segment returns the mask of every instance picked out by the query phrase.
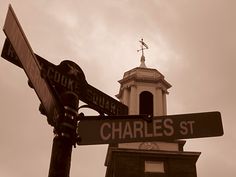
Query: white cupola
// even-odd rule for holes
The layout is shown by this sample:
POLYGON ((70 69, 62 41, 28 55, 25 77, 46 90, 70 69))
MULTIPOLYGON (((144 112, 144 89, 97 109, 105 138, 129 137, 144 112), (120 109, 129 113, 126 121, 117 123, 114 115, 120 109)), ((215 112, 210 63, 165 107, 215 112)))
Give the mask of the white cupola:
POLYGON ((129 107, 129 115, 138 114, 149 114, 155 116, 167 115, 166 95, 168 94, 168 89, 172 86, 165 80, 164 76, 158 70, 146 67, 144 54, 143 50, 148 48, 146 44, 141 39, 142 48, 139 50, 142 50, 141 61, 140 66, 132 69, 124 73, 123 79, 119 80, 120 86, 119 94, 115 95, 121 102, 129 107))

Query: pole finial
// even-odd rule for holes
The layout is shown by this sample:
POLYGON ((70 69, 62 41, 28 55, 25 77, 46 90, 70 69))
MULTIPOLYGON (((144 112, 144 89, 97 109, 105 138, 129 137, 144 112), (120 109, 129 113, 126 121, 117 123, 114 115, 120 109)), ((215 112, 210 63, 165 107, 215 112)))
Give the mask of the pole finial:
POLYGON ((147 49, 148 49, 147 43, 146 45, 143 41, 143 37, 139 42, 141 43, 141 49, 137 50, 137 52, 142 51, 141 62, 140 67, 146 68, 145 61, 144 50, 147 49))

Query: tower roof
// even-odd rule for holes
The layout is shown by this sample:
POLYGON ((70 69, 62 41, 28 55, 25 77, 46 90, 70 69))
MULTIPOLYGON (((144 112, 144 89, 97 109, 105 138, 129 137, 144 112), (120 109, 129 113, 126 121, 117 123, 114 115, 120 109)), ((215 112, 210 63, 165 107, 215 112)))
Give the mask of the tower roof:
POLYGON ((156 83, 161 81, 166 87, 167 89, 171 87, 171 83, 170 85, 164 78, 164 75, 162 74, 157 70, 152 68, 142 67, 137 67, 125 72, 122 79, 118 81, 120 84, 124 84, 130 82, 131 80, 140 82, 149 83, 156 83))
POLYGON ((120 98, 122 90, 126 87, 130 87, 131 85, 143 84, 153 84, 161 88, 164 92, 168 93, 167 88, 168 90, 171 86, 171 84, 166 81, 164 77, 158 70, 150 68, 144 67, 137 67, 125 72, 122 79, 118 81, 121 85, 119 93, 116 98, 120 98))

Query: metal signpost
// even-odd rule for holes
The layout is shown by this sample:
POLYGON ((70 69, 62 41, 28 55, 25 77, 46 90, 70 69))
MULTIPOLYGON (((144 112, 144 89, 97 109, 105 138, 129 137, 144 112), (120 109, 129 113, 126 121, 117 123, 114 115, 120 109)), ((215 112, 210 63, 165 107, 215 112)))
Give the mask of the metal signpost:
POLYGON ((204 113, 198 113, 190 114, 174 115, 154 117, 148 120, 146 119, 140 119, 140 117, 128 116, 115 117, 111 116, 106 116, 97 120, 96 117, 86 117, 82 120, 79 123, 77 130, 82 139, 79 144, 80 145, 104 144, 119 143, 154 141, 167 140, 184 139, 205 137, 218 136, 223 135, 223 131, 221 119, 221 116, 219 112, 208 112, 204 113))
POLYGON ((71 61, 62 61, 59 65, 55 65, 34 53, 10 4, 9 6, 3 30, 7 36, 1 56, 12 63, 24 69, 29 81, 29 85, 34 89, 38 96, 43 107, 41 113, 46 115, 50 125, 54 127, 55 139, 54 137, 49 173, 49 177, 69 177, 72 146, 79 145, 107 144, 114 143, 124 143, 131 142, 169 140, 206 137, 217 136, 223 135, 223 130, 220 112, 197 113, 193 114, 174 115, 155 117, 151 118, 144 115, 128 115, 128 107, 92 86, 87 83, 85 76, 82 70, 78 65, 71 61), (101 116, 82 116, 78 114, 79 100, 87 103, 89 107, 99 112, 101 116))

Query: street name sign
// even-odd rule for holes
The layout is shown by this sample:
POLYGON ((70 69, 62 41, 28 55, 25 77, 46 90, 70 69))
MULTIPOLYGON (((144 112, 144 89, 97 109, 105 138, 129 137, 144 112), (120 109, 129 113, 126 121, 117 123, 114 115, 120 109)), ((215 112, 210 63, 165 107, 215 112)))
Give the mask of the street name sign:
POLYGON ((208 112, 204 113, 199 113, 176 115, 171 115, 165 116, 153 117, 152 121, 148 121, 127 116, 124 120, 119 118, 113 119, 113 116, 109 116, 105 119, 90 120, 91 118, 87 120, 82 120, 79 122, 77 131, 81 138, 79 145, 107 144, 116 143, 143 142, 147 142, 165 140, 187 139, 192 138, 210 137, 215 136, 219 136, 223 135, 223 129, 222 125, 221 116, 219 112, 208 112))
POLYGON ((49 122, 49 124, 54 125, 57 118, 59 117, 61 109, 58 100, 54 96, 52 90, 52 89, 45 79, 44 80, 41 76, 41 69, 42 69, 28 41, 18 20, 10 4, 9 7, 3 29, 13 48, 25 72, 33 86, 41 102, 45 109, 49 122))
POLYGON ((128 113, 128 107, 117 100, 111 97, 104 93, 92 86, 88 84, 85 89, 84 91, 85 91, 83 95, 81 95, 81 99, 83 97, 81 100, 85 102, 89 105, 93 105, 94 109, 101 113, 104 113, 110 115, 127 115, 128 113))
MULTIPOLYGON (((44 76, 45 74, 52 84, 62 88, 68 91, 72 91, 78 95, 80 100, 86 103, 91 106, 96 110, 101 113, 104 113, 108 115, 127 115, 128 113, 128 107, 120 102, 90 85, 85 81, 80 80, 73 78, 64 71, 60 70, 58 66, 51 63, 45 59, 36 54, 35 55, 39 64, 44 71, 44 76), (81 84, 83 83, 87 83, 85 85, 81 84)), ((22 65, 9 39, 6 39, 3 48, 1 55, 3 58, 12 63, 22 68, 22 65)))

